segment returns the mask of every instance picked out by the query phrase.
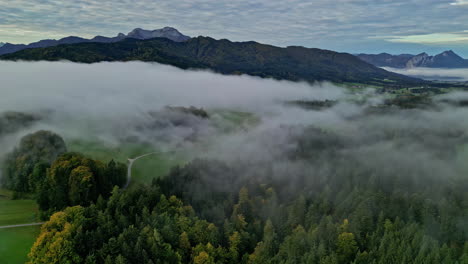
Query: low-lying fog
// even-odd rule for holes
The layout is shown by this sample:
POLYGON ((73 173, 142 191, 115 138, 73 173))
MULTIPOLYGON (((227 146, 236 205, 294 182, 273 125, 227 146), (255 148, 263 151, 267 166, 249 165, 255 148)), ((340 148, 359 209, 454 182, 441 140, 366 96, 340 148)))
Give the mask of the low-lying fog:
POLYGON ((387 67, 382 67, 386 70, 409 76, 423 79, 428 80, 451 81, 468 81, 468 68, 451 69, 435 68, 412 68, 402 69, 387 67))
POLYGON ((463 176, 468 172, 468 137, 468 108, 450 106, 440 99, 439 108, 403 110, 393 108, 383 111, 371 111, 382 100, 376 95, 372 95, 372 89, 363 90, 360 95, 352 95, 347 89, 328 83, 314 85, 262 79, 245 76, 225 76, 203 71, 186 71, 163 65, 142 63, 102 63, 89 65, 64 62, 0 62, 0 77, 1 83, 0 112, 14 111, 38 114, 42 119, 30 127, 2 136, 2 154, 10 150, 22 135, 40 129, 47 129, 59 133, 67 141, 79 138, 94 138, 110 144, 117 144, 130 138, 135 142, 143 142, 157 148, 170 148, 189 152, 193 158, 202 157, 221 159, 249 164, 260 164, 271 166, 271 176, 292 178, 296 175, 308 173, 325 177, 331 168, 343 170, 360 166, 382 175, 406 177, 447 178, 463 176), (242 128, 227 131, 219 128, 225 109, 252 113, 258 121, 242 128), (167 106, 193 106, 207 110, 211 116, 207 119, 180 112, 176 122, 167 122, 175 119, 163 109, 167 106), (337 100, 337 104, 327 108, 311 110, 285 104, 292 100, 337 100), (292 152, 301 153, 301 159, 291 158, 292 152), (354 103, 358 98, 368 98, 366 102, 354 103))
POLYGON ((330 85, 323 88, 318 86, 312 87, 304 83, 281 82, 245 76, 225 76, 204 71, 186 71, 165 65, 135 62, 120 63, 77 64, 65 62, 0 62, 0 71, 2 90, 0 101, 0 110, 34 110, 38 108, 52 108, 71 113, 76 113, 111 116, 122 114, 134 114, 140 111, 154 110, 167 105, 193 105, 199 107, 260 107, 275 100, 285 100, 306 97, 322 99, 340 97, 343 91, 330 85))
POLYGON ((102 63, 90 65, 64 62, 40 62, 36 63, 20 62, 0 62, 2 93, 0 100, 0 112, 8 111, 31 112, 49 112, 49 125, 67 135, 71 133, 75 136, 89 135, 106 137, 116 132, 123 133, 131 128, 126 126, 134 121, 144 118, 150 111, 158 111, 167 106, 192 106, 211 109, 216 108, 231 109, 265 113, 271 111, 274 103, 301 98, 321 100, 341 98, 344 93, 341 89, 329 84, 323 84, 312 87, 304 83, 281 82, 245 76, 224 76, 204 71, 186 71, 164 65, 133 62, 125 63, 102 63))

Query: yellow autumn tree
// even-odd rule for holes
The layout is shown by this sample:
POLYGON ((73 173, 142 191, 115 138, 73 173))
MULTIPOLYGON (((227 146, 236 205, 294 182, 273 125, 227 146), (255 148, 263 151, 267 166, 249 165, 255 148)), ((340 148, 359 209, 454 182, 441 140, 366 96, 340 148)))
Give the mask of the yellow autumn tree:
POLYGON ((28 255, 29 259, 28 264, 67 264, 82 263, 83 259, 74 251, 75 247, 71 241, 73 241, 72 237, 76 234, 78 228, 84 219, 83 213, 84 209, 80 206, 73 207, 69 207, 62 212, 58 212, 52 215, 49 221, 44 224, 41 228, 41 232, 28 255))
POLYGON ((204 251, 201 251, 194 259, 194 263, 197 264, 214 264, 214 260, 210 257, 208 253, 204 251))

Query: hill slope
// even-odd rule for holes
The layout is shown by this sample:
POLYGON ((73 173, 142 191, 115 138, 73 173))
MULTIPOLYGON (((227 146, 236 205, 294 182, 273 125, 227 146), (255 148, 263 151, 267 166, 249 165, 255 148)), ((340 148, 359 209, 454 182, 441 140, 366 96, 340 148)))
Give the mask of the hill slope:
POLYGON ((374 83, 406 83, 421 82, 419 80, 389 72, 364 62, 350 54, 317 49, 312 49, 301 47, 291 47, 283 48, 252 42, 233 42, 226 40, 217 40, 207 37, 197 37, 184 42, 176 42, 163 38, 158 38, 147 40, 127 39, 114 43, 84 43, 69 45, 61 45, 47 48, 29 49, 14 53, 0 56, 4 60, 23 60, 34 61, 45 60, 49 61, 68 60, 75 62, 90 63, 105 61, 130 61, 135 60, 167 64, 182 68, 210 69, 223 74, 247 74, 255 76, 266 77, 296 81, 303 80, 312 82, 321 80, 374 83))

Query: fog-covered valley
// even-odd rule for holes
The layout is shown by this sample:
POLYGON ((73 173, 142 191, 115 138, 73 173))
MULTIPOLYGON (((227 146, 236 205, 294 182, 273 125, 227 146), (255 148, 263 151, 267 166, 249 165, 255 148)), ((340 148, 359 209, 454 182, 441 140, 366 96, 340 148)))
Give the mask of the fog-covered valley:
MULTIPOLYGON (((341 85, 324 82, 313 84, 288 82, 245 76, 226 76, 204 71, 181 70, 168 66, 138 62, 83 64, 64 62, 0 62, 2 94, 0 98, 0 138, 3 173, 12 153, 24 136, 42 130, 50 131, 62 137, 68 149, 107 164, 112 159, 125 165, 127 159, 155 151, 165 151, 164 156, 136 162, 137 170, 130 188, 113 192, 108 204, 96 197, 83 203, 70 199, 68 206, 82 206, 90 209, 50 207, 43 217, 62 209, 68 215, 81 214, 93 220, 99 214, 114 214, 108 222, 120 228, 121 236, 131 232, 130 223, 140 230, 146 230, 144 218, 152 219, 148 225, 161 232, 160 239, 178 250, 165 248, 166 256, 152 255, 151 259, 168 261, 180 259, 192 263, 201 252, 209 252, 213 246, 220 250, 209 253, 215 262, 241 261, 259 264, 270 257, 279 261, 292 258, 288 245, 302 249, 296 257, 300 262, 321 263, 347 263, 360 259, 364 262, 384 256, 385 234, 398 236, 398 232, 409 235, 399 244, 385 246, 401 253, 406 246, 413 258, 425 259, 430 252, 452 251, 453 259, 463 258, 462 247, 468 233, 466 200, 468 145, 468 92, 448 90, 440 95, 396 95, 375 87, 341 85), (164 229, 159 214, 167 209, 159 195, 176 196, 185 205, 190 205, 193 211, 187 212, 172 199, 170 204, 184 217, 191 218, 190 231, 184 230, 176 216, 170 219, 181 225, 168 231, 164 229), (201 220, 210 222, 213 237, 201 238, 195 229, 205 227, 201 220), (181 236, 186 236, 193 249, 180 246, 181 236), (262 245, 272 242, 268 253, 262 252, 262 245), (120 210, 113 204, 117 199, 122 203, 120 210), (264 235, 274 231, 274 241, 264 235), (234 238, 241 246, 232 250, 234 238), (351 244, 348 251, 342 248, 345 242, 351 244), (118 217, 125 210, 125 220, 118 217), (89 204, 99 203, 98 209, 89 204)), ((89 248, 98 263, 103 263, 109 253, 109 240, 120 236, 109 231, 96 249, 89 248)), ((79 158, 64 156, 44 171, 50 183, 62 172, 59 168, 79 158)), ((119 254, 131 264, 146 258, 125 252, 119 254)), ((98 234, 99 230, 83 225, 92 234, 98 234)), ((36 249, 47 248, 45 244, 37 244, 36 249)), ((154 242, 140 242, 145 248, 154 242)), ((40 255, 33 250, 32 257, 40 255)))
MULTIPOLYGON (((433 146, 463 150, 463 141, 447 145, 447 133, 456 133, 454 140, 463 140, 466 130, 465 108, 455 108, 445 101, 450 95, 434 97, 434 102, 439 108, 401 110, 396 107, 390 107, 382 114, 371 110, 381 109, 386 96, 376 93, 376 89, 366 88, 354 91, 329 83, 308 84, 269 80, 246 76, 225 76, 203 71, 186 71, 163 65, 142 63, 102 63, 89 65, 64 62, 53 63, 1 62, 2 94, 0 101, 0 113, 17 112, 30 114, 34 117, 23 129, 17 128, 4 135, 3 152, 10 151, 22 136, 36 130, 51 130, 61 135, 67 140, 79 139, 100 141, 111 146, 127 141, 142 142, 156 148, 175 148, 194 147, 195 140, 189 138, 197 133, 197 141, 204 142, 210 141, 209 151, 193 152, 194 157, 211 154, 215 157, 245 155, 250 152, 257 158, 268 156, 277 149, 298 147, 291 134, 298 134, 311 126, 329 132, 325 134, 341 138, 347 145, 346 151, 375 151, 382 154, 373 156, 410 154, 414 159, 420 154, 430 159, 432 150, 439 153, 441 149, 429 149, 433 146), (333 101, 337 103, 323 109, 312 110, 285 102, 300 101, 333 101), (190 111, 177 111, 177 107, 192 107, 206 111, 208 116, 195 115, 190 111), (245 115, 237 120, 230 120, 229 115, 235 115, 240 113, 245 115), (402 133, 403 138, 388 138, 391 133, 402 133), (274 149, 264 151, 270 143, 274 149), (287 130, 294 126, 294 133, 287 130), (399 140, 410 141, 403 144, 399 140)), ((466 95, 459 92, 454 98, 463 99, 466 95)), ((437 160, 427 160, 426 164, 437 164, 437 160)), ((401 163, 408 162, 402 155, 401 163)), ((454 168, 452 163, 447 168, 454 168)))
POLYGON ((92 155, 94 150, 86 151, 90 144, 97 144, 102 149, 109 148, 106 158, 116 158, 145 153, 126 153, 121 146, 140 146, 142 152, 157 151, 172 151, 183 153, 184 161, 200 158, 221 160, 248 169, 243 163, 274 168, 270 173, 294 182, 296 177, 312 181, 317 177, 329 177, 330 169, 338 165, 342 171, 358 165, 388 177, 411 177, 413 185, 426 180, 446 181, 466 175, 468 109, 448 103, 447 98, 461 100, 468 95, 461 93, 437 96, 432 99, 434 107, 426 109, 402 109, 384 104, 388 96, 376 93, 376 89, 364 88, 354 91, 328 83, 307 84, 268 80, 246 76, 224 76, 204 71, 186 71, 163 65, 142 63, 103 63, 88 65, 63 62, 53 63, 1 62, 3 94, 0 100, 1 112, 7 115, 13 112, 27 114, 29 119, 24 125, 5 132, 2 136, 2 154, 10 152, 24 135, 40 130, 50 130, 60 135, 77 150, 92 155), (286 102, 328 101, 337 103, 321 109, 310 109, 286 102))
POLYGON ((10 151, 23 135, 36 130, 50 130, 62 135, 67 141, 78 140, 99 141, 114 147, 126 140, 131 140, 150 144, 153 148, 160 149, 192 142, 185 139, 195 132, 201 136, 203 140, 210 140, 221 135, 222 130, 242 125, 243 120, 228 121, 243 113, 246 119, 266 119, 283 118, 285 123, 301 123, 302 121, 284 115, 285 108, 281 106, 283 101, 298 99, 312 99, 316 100, 337 99, 344 96, 343 90, 333 85, 325 83, 312 87, 304 83, 281 82, 244 76, 232 77, 199 71, 185 71, 157 64, 136 63, 104 63, 89 65, 66 63, 68 62, 52 63, 1 62, 3 95, 0 100, 1 112, 16 112, 33 114, 35 121, 27 125, 27 129, 17 129, 16 133, 5 133, 3 153, 10 151), (211 118, 203 118, 178 111, 171 111, 166 107, 192 107, 207 109, 211 118), (178 124, 170 123, 178 119, 184 119, 178 124))

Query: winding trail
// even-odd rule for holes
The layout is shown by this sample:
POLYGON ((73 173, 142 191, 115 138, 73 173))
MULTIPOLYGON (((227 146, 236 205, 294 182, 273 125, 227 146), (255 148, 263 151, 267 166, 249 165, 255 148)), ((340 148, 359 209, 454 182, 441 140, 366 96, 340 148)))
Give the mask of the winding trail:
POLYGON ((127 177, 127 181, 123 188, 123 189, 127 189, 131 181, 132 169, 133 163, 137 160, 147 156, 159 154, 165 153, 167 152, 161 152, 157 151, 159 152, 153 152, 144 154, 134 158, 132 158, 134 159, 128 158, 128 162, 127 177))
POLYGON ((25 224, 12 225, 4 226, 0 226, 0 229, 15 228, 19 227, 36 226, 44 224, 46 222, 41 222, 37 223, 33 223, 25 224))

